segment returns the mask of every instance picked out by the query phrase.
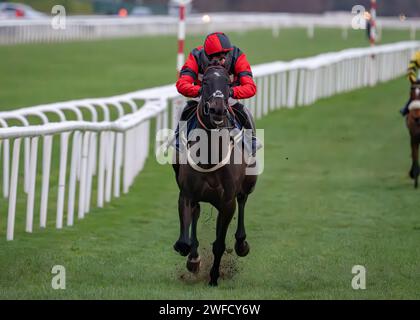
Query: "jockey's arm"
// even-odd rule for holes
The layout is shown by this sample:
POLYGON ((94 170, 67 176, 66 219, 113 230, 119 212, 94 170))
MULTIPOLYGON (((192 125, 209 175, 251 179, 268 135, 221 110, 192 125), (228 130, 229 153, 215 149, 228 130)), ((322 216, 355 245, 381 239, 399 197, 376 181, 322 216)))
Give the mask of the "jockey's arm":
POLYGON ((193 55, 190 53, 188 57, 186 62, 182 68, 178 79, 176 83, 176 87, 179 93, 187 97, 195 97, 199 96, 199 92, 201 87, 200 85, 196 85, 195 82, 198 77, 198 65, 193 55))
POLYGON ((415 83, 418 81, 417 76, 418 69, 420 68, 420 51, 417 51, 410 62, 409 65, 407 72, 407 75, 411 83, 415 83))
POLYGON ((238 77, 240 85, 233 87, 233 97, 231 98, 238 99, 245 99, 253 97, 256 93, 257 89, 256 85, 254 81, 250 65, 246 58, 246 55, 242 53, 238 58, 236 62, 234 70, 235 70, 235 75, 238 77))

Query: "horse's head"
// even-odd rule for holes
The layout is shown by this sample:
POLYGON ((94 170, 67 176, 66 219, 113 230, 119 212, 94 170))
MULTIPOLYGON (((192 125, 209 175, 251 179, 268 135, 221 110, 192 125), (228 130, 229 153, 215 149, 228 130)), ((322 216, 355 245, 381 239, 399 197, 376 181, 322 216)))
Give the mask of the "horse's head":
POLYGON ((420 100, 420 84, 413 84, 411 87, 411 100, 420 100))
POLYGON ((227 70, 222 66, 216 65, 208 67, 203 76, 202 88, 202 94, 200 104, 200 114, 206 127, 210 129, 218 129, 225 128, 229 125, 228 116, 228 104, 230 85, 229 76, 227 70))

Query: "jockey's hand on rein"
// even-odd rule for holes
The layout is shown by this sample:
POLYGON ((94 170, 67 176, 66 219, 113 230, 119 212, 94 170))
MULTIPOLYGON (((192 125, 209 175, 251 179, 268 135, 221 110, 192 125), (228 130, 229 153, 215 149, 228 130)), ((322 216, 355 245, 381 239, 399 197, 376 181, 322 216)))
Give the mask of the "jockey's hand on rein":
POLYGON ((234 97, 234 93, 233 88, 230 88, 229 91, 229 97, 233 98, 234 97))

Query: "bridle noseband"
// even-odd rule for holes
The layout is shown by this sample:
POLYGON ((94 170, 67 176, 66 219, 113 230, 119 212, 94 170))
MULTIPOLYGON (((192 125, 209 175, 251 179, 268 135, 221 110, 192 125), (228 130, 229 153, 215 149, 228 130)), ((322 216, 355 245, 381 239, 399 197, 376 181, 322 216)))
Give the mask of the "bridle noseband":
MULTIPOLYGON (((200 116, 199 110, 201 105, 203 111, 203 115, 207 117, 210 115, 210 106, 211 102, 215 99, 224 99, 223 103, 224 111, 231 125, 230 127, 218 128, 213 129, 230 129, 234 127, 234 115, 233 111, 230 107, 228 101, 230 96, 226 96, 221 90, 217 89, 212 93, 205 99, 203 94, 200 100, 199 105, 197 109, 197 118, 203 128, 207 130, 213 130, 207 127, 202 120, 200 116)), ((210 66, 205 70, 205 74, 211 69, 216 69, 215 74, 219 69, 228 80, 227 70, 222 66, 210 66)))

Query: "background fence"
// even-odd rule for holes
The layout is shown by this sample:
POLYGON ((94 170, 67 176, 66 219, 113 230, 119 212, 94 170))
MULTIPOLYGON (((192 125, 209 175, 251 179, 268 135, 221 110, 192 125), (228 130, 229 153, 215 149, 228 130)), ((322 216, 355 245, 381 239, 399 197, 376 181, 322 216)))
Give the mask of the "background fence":
MULTIPOLYGON (((7 239, 12 240, 14 236, 18 188, 22 188, 26 198, 26 217, 25 230, 32 233, 35 210, 35 200, 39 198, 40 227, 46 227, 48 206, 54 205, 56 229, 63 228, 65 214, 68 227, 74 224, 76 213, 78 219, 83 219, 95 203, 99 208, 122 193, 127 193, 135 178, 142 169, 148 156, 154 150, 150 144, 153 133, 161 129, 175 127, 184 102, 173 85, 169 85, 106 98, 86 99, 42 105, 0 113, 0 159, 2 171, 2 197, 8 201, 7 224, 7 239), (35 196, 39 187, 40 197, 35 196), (57 171, 58 177, 52 180, 57 171)), ((379 46, 372 48, 349 49, 338 52, 321 54, 313 57, 285 62, 275 62, 254 66, 253 71, 258 90, 257 95, 245 102, 258 120, 270 111, 284 107, 289 108, 312 104, 318 99, 362 87, 369 86, 398 77, 405 73, 408 60, 415 50, 420 49, 420 42, 411 41, 379 46)), ((3 220, 3 212, 0 212, 0 224, 3 220)))
MULTIPOLYGON (((128 17, 124 18, 110 17, 66 17, 66 29, 53 29, 51 25, 51 19, 27 20, 8 20, 0 21, 0 44, 10 44, 36 42, 55 42, 75 40, 87 40, 103 38, 110 38, 151 35, 176 34, 178 18, 170 16, 147 16, 143 17, 128 17)), ((203 20, 201 15, 187 16, 187 29, 189 34, 205 34, 214 31, 243 31, 261 28, 270 28, 273 32, 273 36, 277 36, 282 28, 302 27, 307 28, 309 38, 314 36, 314 28, 321 27, 341 28, 343 37, 347 37, 348 30, 351 26, 354 15, 349 14, 327 14, 321 15, 278 13, 261 13, 231 14, 216 13, 211 15, 209 21, 203 20)), ((376 20, 380 35, 382 28, 397 29, 407 29, 412 40, 415 40, 416 30, 420 28, 420 19, 401 20, 397 18, 381 17, 376 20)))

